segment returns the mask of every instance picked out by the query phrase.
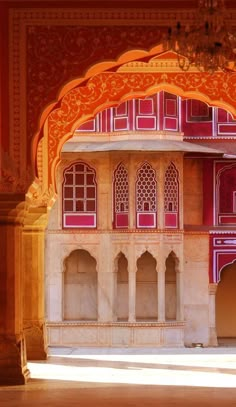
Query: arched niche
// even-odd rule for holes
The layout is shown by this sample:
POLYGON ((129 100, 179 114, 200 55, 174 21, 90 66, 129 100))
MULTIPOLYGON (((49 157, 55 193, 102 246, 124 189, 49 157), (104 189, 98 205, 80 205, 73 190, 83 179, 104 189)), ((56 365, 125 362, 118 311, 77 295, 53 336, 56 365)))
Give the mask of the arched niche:
POLYGON ((96 260, 92 257, 88 251, 80 249, 71 252, 64 262, 64 297, 63 302, 64 308, 63 312, 64 320, 75 320, 79 321, 90 320, 97 320, 97 281, 96 260))
POLYGON ((226 339, 230 338, 234 338, 236 343, 236 301, 235 289, 236 285, 236 258, 233 262, 225 266, 221 271, 220 276, 220 280, 218 284, 216 295, 216 325, 217 337, 219 338, 219 342, 226 339))
POLYGON ((124 253, 120 252, 115 260, 116 264, 115 284, 116 288, 115 313, 117 321, 128 321, 129 309, 128 276, 128 261, 124 253))
POLYGON ((170 320, 176 320, 177 318, 177 274, 178 260, 175 253, 172 250, 168 256, 165 263, 165 318, 167 321, 170 320))
POLYGON ((157 320, 158 313, 157 298, 157 274, 156 265, 157 263, 154 257, 146 250, 137 260, 136 285, 136 321, 149 320, 157 320))

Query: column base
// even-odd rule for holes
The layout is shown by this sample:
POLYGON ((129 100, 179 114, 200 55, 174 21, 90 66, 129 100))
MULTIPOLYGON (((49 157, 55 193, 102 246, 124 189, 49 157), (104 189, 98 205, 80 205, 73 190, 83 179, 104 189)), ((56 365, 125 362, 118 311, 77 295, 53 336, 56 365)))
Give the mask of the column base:
POLYGON ((0 336, 0 385, 22 385, 26 383, 30 376, 30 373, 27 367, 26 355, 25 342, 23 335, 19 337, 0 336))
POLYGON ((213 347, 217 347, 218 346, 218 342, 216 333, 216 329, 214 327, 210 327, 209 330, 209 346, 213 347))
POLYGON ((27 323, 27 325, 24 329, 24 333, 26 342, 27 358, 29 360, 46 360, 47 358, 47 350, 45 330, 45 324, 39 324, 33 323, 31 324, 27 323))

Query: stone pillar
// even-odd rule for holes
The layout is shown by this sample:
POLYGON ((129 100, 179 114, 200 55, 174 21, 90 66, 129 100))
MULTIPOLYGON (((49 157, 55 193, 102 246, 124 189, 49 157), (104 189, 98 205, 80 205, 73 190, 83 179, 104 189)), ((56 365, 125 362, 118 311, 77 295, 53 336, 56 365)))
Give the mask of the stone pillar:
POLYGON ((112 322, 114 317, 113 312, 113 304, 114 282, 114 273, 110 272, 101 272, 99 269, 98 276, 98 321, 101 322, 112 322))
POLYGON ((109 322, 113 321, 114 305, 113 307, 114 299, 113 295, 114 293, 114 277, 112 260, 111 249, 111 244, 110 235, 105 233, 100 235, 100 249, 99 261, 97 266, 98 276, 98 322, 109 322))
POLYGON ((135 322, 136 320, 136 273, 137 269, 134 251, 134 245, 132 237, 130 237, 129 255, 128 262, 128 297, 129 295, 128 302, 129 306, 128 319, 129 322, 135 322))
POLYGON ((209 346, 218 346, 217 336, 216 329, 216 324, 215 305, 216 293, 217 289, 217 285, 216 283, 213 283, 209 284, 209 346))
POLYGON ((184 319, 184 307, 183 302, 184 302, 183 283, 183 273, 178 269, 176 269, 176 311, 176 317, 177 321, 183 321, 184 319))
POLYGON ((45 228, 47 221, 47 207, 39 208, 29 209, 23 231, 23 251, 24 287, 23 318, 24 333, 26 338, 27 358, 30 360, 43 360, 47 358, 47 351, 45 321, 45 311, 44 307, 45 301, 44 272, 45 235, 45 228))
POLYGON ((128 289, 129 295, 129 316, 128 318, 129 322, 135 322, 136 320, 136 270, 129 270, 129 275, 128 273, 129 279, 129 291, 128 289))
POLYGON ((0 290, 0 385, 16 384, 25 384, 29 375, 29 371, 27 367, 27 363, 25 343, 23 331, 23 308, 22 265, 22 226, 25 206, 24 199, 24 195, 17 194, 5 195, 0 193, 0 290))
POLYGON ((157 274, 158 276, 158 318, 158 322, 164 322, 165 320, 165 270, 164 268, 160 268, 157 274))

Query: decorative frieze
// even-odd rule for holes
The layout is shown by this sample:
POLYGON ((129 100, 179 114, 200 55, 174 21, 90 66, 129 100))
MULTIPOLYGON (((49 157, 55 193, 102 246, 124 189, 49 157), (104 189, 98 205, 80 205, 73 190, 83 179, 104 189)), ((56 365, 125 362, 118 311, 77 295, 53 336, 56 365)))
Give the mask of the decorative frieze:
POLYGON ((49 321, 46 323, 46 327, 60 327, 75 326, 82 327, 80 326, 91 327, 126 327, 184 327, 186 323, 182 321, 178 321, 158 322, 160 321, 152 322, 143 321, 145 322, 119 322, 121 321, 115 322, 97 322, 87 321, 81 322, 69 321, 53 322, 49 321))

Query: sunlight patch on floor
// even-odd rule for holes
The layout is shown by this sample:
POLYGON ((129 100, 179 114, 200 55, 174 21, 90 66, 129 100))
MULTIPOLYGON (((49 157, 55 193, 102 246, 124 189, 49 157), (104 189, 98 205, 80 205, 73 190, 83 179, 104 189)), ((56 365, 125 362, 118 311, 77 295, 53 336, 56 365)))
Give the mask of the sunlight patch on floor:
POLYGON ((222 388, 236 388, 236 355, 200 355, 96 355, 87 354, 79 355, 63 355, 55 355, 46 362, 29 362, 28 365, 31 372, 31 378, 36 379, 58 380, 79 382, 129 384, 156 385, 184 386, 222 388))

